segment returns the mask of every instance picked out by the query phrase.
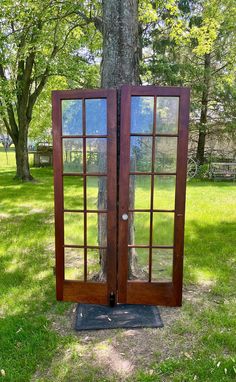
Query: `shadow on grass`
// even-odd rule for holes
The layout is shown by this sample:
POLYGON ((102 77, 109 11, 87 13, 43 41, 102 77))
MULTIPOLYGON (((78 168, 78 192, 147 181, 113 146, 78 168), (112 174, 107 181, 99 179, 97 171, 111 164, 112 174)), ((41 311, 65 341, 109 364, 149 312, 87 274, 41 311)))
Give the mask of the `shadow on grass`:
POLYGON ((1 206, 0 217, 2 212, 6 212, 12 214, 17 213, 27 214, 29 210, 40 206, 41 208, 50 209, 53 213, 53 188, 52 169, 37 169, 32 172, 37 182, 30 182, 24 183, 18 180, 13 179, 14 175, 13 171, 8 172, 8 171, 0 173, 0 186, 1 202, 1 206), (24 210, 24 205, 28 207, 28 211, 24 210))

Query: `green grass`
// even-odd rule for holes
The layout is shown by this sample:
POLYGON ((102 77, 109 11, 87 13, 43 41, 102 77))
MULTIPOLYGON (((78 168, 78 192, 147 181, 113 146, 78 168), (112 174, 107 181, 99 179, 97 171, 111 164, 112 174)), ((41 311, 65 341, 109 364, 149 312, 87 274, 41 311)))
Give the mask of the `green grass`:
MULTIPOLYGON (((32 169, 33 176, 38 180, 34 183, 23 183, 14 180, 14 153, 10 151, 7 165, 4 151, 0 151, 0 198, 1 202, 0 221, 1 242, 0 251, 0 369, 5 370, 6 376, 0 376, 0 381, 15 382, 23 382, 30 381, 37 371, 40 375, 33 380, 44 382, 81 381, 105 381, 120 380, 106 366, 96 365, 90 362, 89 354, 93 352, 94 342, 90 343, 86 355, 81 355, 75 348, 78 344, 83 350, 82 337, 74 336, 72 330, 62 336, 53 329, 53 321, 70 320, 66 313, 71 304, 55 302, 55 280, 53 275, 54 257, 53 188, 52 169, 32 169)), ((127 377, 129 381, 172 381, 177 382, 190 381, 215 382, 234 381, 236 377, 236 308, 235 283, 236 261, 235 251, 236 245, 236 220, 235 215, 236 185, 230 182, 190 181, 187 188, 186 236, 184 278, 185 288, 198 291, 189 300, 185 299, 180 318, 169 327, 167 336, 174 342, 163 342, 167 355, 159 358, 158 352, 163 349, 153 348, 154 355, 145 367, 136 368, 131 377, 127 377), (168 351, 177 344, 179 350, 168 356, 168 351)), ((69 208, 73 208, 80 197, 80 188, 69 182, 67 186, 67 202, 72 204, 69 208)), ((137 195, 136 202, 140 209, 148 191, 148 186, 140 181, 137 185, 137 195)), ((96 183, 90 183, 90 206, 97 205, 96 183)), ((136 234, 142 240, 146 240, 142 233, 145 220, 141 219, 136 234)), ((90 231, 92 241, 96 235, 96 223, 92 220, 90 231)), ((110 332, 109 342, 119 338, 121 332, 110 332)), ((93 260, 99 255, 95 254, 91 256, 91 275, 96 267, 93 260)), ((171 196, 171 189, 165 186, 166 196, 171 196)), ((168 203, 159 199, 159 203, 168 203)), ((97 334, 93 334, 95 342, 97 334)))

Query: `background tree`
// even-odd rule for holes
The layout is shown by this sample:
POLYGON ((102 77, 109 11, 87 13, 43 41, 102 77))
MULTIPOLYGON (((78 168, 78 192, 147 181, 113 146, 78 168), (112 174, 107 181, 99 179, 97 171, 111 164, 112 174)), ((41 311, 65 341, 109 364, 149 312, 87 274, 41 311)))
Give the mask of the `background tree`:
POLYGON ((143 58, 142 74, 145 81, 166 85, 191 86, 191 130, 196 133, 196 151, 195 155, 201 165, 205 162, 205 156, 206 136, 217 134, 221 130, 225 131, 225 127, 230 125, 232 130, 232 124, 235 124, 234 113, 234 97, 229 101, 225 97, 221 98, 223 88, 228 88, 228 95, 233 93, 233 85, 235 81, 235 32, 233 27, 235 18, 235 2, 213 0, 197 1, 186 0, 172 3, 172 7, 159 3, 157 11, 159 17, 146 32, 145 45, 146 53, 143 58), (231 122, 224 111, 229 108, 231 104, 231 122))
MULTIPOLYGON (((14 143, 16 156, 16 176, 21 180, 32 180, 29 168, 27 145, 28 134, 35 104, 45 86, 49 76, 61 73, 65 77, 70 71, 70 79, 73 71, 75 79, 78 78, 80 63, 86 64, 85 52, 79 52, 85 38, 85 34, 81 29, 85 24, 78 15, 77 11, 83 6, 83 2, 75 2, 71 1, 61 2, 50 0, 43 1, 31 0, 26 3, 22 0, 17 2, 10 0, 1 5, 0 14, 1 29, 0 34, 0 112, 7 131, 14 143)), ((91 27, 86 29, 86 33, 90 32, 91 37, 91 27)))

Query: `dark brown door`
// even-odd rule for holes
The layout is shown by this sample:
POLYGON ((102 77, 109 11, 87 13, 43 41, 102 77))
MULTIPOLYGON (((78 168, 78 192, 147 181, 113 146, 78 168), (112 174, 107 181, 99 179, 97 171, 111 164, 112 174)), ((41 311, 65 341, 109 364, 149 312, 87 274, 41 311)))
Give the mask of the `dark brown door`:
POLYGON ((182 289, 184 223, 187 147, 187 135, 189 104, 189 89, 184 88, 152 87, 154 86, 136 87, 125 86, 122 88, 121 105, 120 169, 119 176, 119 212, 118 221, 119 229, 118 252, 118 301, 124 303, 162 304, 172 306, 181 305, 182 289))
POLYGON ((70 91, 53 91, 53 124, 54 158, 55 208, 56 262, 56 277, 57 299, 67 301, 75 301, 104 304, 109 303, 109 295, 116 292, 116 268, 117 206, 117 180, 116 107, 116 90, 90 90, 84 91, 72 90, 70 91))
POLYGON ((181 305, 182 286, 184 219, 189 97, 189 90, 182 88, 139 87, 123 86, 121 92, 121 122, 119 152, 119 175, 117 175, 117 98, 115 90, 87 90, 57 91, 53 92, 53 121, 55 200, 56 258, 56 273, 57 295, 58 300, 105 304, 111 303, 111 294, 116 302, 127 303, 161 304, 173 306, 181 305), (117 183, 120 191, 117 196, 117 183))

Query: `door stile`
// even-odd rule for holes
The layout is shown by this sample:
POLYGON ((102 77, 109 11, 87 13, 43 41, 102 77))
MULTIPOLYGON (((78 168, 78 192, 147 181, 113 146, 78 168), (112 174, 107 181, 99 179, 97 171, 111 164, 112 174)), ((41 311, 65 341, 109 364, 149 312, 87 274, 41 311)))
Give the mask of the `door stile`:
POLYGON ((83 214, 84 216, 84 281, 87 282, 87 211, 87 191, 86 193, 87 187, 87 178, 85 174, 86 174, 86 126, 86 115, 85 104, 85 100, 83 97, 82 102, 82 119, 83 147, 83 176, 83 190, 84 210, 83 214))
POLYGON ((122 220, 122 215, 128 213, 129 201, 129 182, 130 150, 130 136, 129 132, 130 118, 130 86, 122 86, 121 91, 121 112, 120 135, 120 147, 119 180, 119 198, 118 221, 118 292, 119 303, 126 303, 127 297, 127 286, 128 274, 127 259, 128 237, 129 231, 128 220, 122 220))
POLYGON ((154 199, 154 174, 155 152, 155 144, 156 124, 156 95, 154 98, 153 119, 153 124, 152 145, 152 167, 151 171, 152 171, 151 179, 151 183, 150 204, 150 227, 149 248, 149 282, 151 282, 152 276, 152 255, 153 249, 152 251, 153 239, 153 219, 154 199))
POLYGON ((173 287, 175 303, 177 306, 181 306, 182 302, 183 269, 184 243, 185 208, 186 196, 186 187, 187 165, 188 139, 189 108, 190 96, 190 89, 186 88, 182 88, 180 91, 179 116, 179 131, 177 155, 176 184, 175 216, 174 229, 174 246, 173 269, 173 287))
POLYGON ((62 172, 63 167, 62 158, 62 149, 61 134, 62 136, 61 118, 60 95, 55 90, 52 94, 52 115, 53 137, 53 153, 54 175, 54 205, 58 207, 54 209, 55 223, 55 241, 56 263, 56 294, 57 300, 63 300, 63 293, 64 271, 64 232, 63 225, 64 227, 63 200, 63 195, 62 172))

